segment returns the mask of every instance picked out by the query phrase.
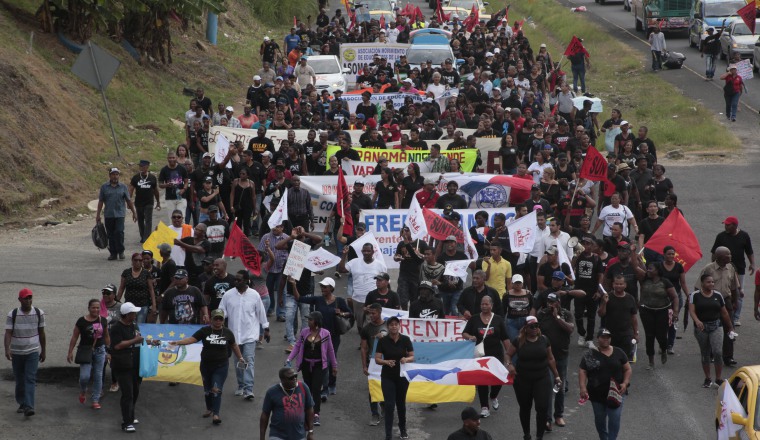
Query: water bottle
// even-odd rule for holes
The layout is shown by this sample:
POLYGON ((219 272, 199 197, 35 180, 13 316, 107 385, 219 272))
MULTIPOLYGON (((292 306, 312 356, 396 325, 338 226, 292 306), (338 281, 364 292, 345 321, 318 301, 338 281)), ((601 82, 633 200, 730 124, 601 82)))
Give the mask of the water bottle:
POLYGON ((555 381, 555 382, 554 386, 552 390, 555 394, 559 393, 560 390, 562 385, 562 381, 560 379, 559 381, 555 381))
POLYGON ((632 362, 635 363, 636 363, 637 359, 637 341, 634 337, 634 339, 632 339, 632 362))
POLYGON ((329 247, 331 242, 330 235, 325 235, 324 238, 324 245, 325 247, 329 247))

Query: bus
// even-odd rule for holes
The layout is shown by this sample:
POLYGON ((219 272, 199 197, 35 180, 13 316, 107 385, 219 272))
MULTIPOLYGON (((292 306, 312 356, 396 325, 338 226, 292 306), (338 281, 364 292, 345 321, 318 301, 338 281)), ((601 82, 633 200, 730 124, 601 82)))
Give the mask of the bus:
POLYGON ((658 27, 663 31, 669 31, 671 32, 688 30, 689 24, 690 13, 692 6, 692 0, 631 0, 631 7, 635 20, 635 30, 642 31, 648 36, 651 28, 658 27))

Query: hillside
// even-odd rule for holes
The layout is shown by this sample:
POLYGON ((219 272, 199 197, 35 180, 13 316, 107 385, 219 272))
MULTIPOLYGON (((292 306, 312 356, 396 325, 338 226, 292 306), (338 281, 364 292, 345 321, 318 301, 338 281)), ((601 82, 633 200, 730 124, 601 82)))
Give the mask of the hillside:
MULTIPOLYGON (((58 221, 87 211, 86 202, 96 198, 98 185, 107 180, 107 168, 112 164, 121 168, 125 179, 137 170, 136 163, 144 157, 153 160, 152 170, 156 172, 165 161, 165 151, 184 141, 183 130, 171 120, 181 120, 191 98, 183 94, 183 88, 203 87, 215 106, 221 101, 241 112, 245 92, 253 71, 260 68, 258 47, 265 34, 280 38, 286 26, 267 26, 256 20, 247 0, 230 0, 225 3, 229 11, 219 17, 218 46, 196 43, 205 41, 205 25, 192 23, 184 33, 178 23, 172 23, 173 64, 165 65, 145 60, 141 66, 117 43, 99 34, 92 40, 122 61, 119 70, 107 89, 107 96, 121 151, 121 158, 117 157, 100 94, 69 72, 77 56, 63 47, 55 35, 42 33, 33 13, 40 1, 22 0, 12 5, 0 0, 0 89, 0 119, 4 128, 0 133, 0 225, 18 225, 51 215, 58 221), (48 208, 38 208, 40 200, 58 197, 59 202, 48 208), (30 52, 30 36, 33 31, 32 47, 30 52)), ((317 4, 308 0, 297 0, 305 10, 317 4)))

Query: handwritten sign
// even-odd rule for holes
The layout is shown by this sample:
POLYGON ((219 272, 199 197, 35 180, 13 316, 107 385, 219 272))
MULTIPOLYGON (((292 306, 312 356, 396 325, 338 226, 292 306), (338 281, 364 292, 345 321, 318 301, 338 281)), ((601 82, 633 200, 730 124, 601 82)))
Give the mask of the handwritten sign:
POLYGON ((467 322, 466 320, 444 319, 432 319, 402 318, 400 321, 400 332, 408 337, 414 342, 444 342, 463 341, 462 333, 467 322))
POLYGON ((306 259, 305 268, 313 272, 318 272, 337 266, 340 262, 341 258, 329 252, 323 248, 319 248, 319 249, 309 252, 306 259))
POLYGON ((283 275, 292 277, 293 279, 300 280, 304 268, 307 260, 308 255, 311 249, 309 245, 297 240, 295 240, 288 256, 286 265, 283 271, 283 275))
POLYGON ((753 78, 753 69, 749 59, 745 59, 735 64, 737 65, 737 74, 745 81, 753 78))

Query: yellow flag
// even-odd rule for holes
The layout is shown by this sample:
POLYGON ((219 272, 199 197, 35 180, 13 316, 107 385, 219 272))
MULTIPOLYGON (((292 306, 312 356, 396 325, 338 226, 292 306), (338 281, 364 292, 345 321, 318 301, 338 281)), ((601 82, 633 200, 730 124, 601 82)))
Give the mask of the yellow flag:
POLYGON ((155 258, 158 259, 160 254, 158 248, 159 244, 166 243, 173 246, 174 239, 178 238, 178 234, 161 221, 160 221, 156 229, 143 244, 143 249, 152 251, 155 258))

